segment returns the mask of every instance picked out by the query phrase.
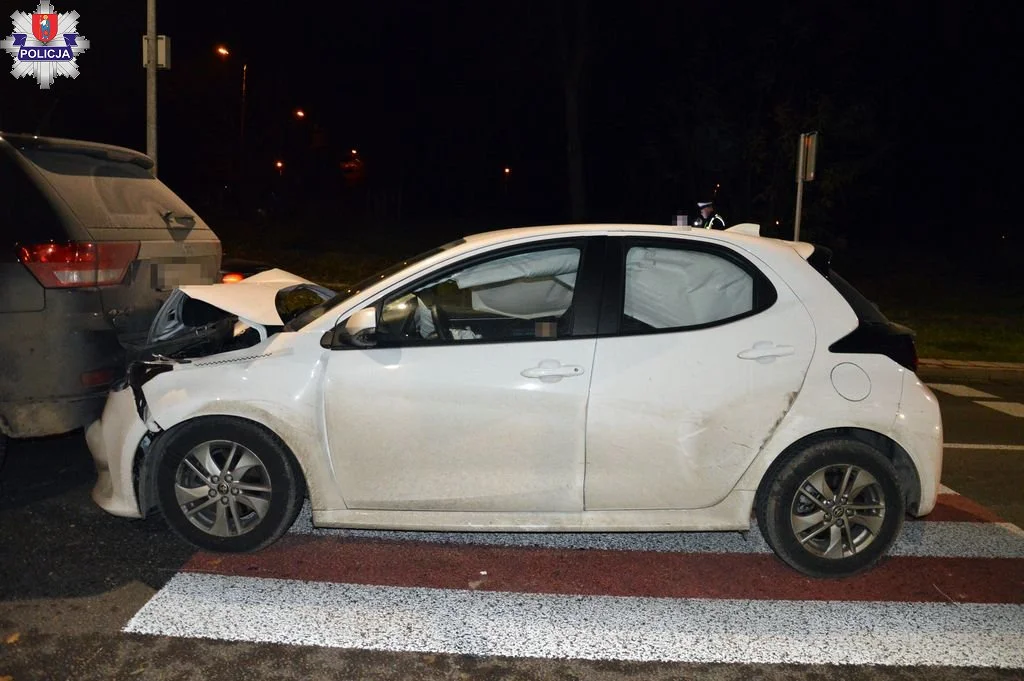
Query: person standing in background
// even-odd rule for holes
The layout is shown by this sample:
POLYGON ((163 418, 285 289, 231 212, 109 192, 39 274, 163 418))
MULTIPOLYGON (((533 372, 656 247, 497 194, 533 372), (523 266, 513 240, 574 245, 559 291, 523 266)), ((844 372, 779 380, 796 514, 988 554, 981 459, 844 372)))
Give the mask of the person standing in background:
POLYGON ((702 217, 697 218, 693 226, 709 229, 725 229, 726 226, 723 218, 716 211, 713 201, 698 202, 698 206, 702 217))

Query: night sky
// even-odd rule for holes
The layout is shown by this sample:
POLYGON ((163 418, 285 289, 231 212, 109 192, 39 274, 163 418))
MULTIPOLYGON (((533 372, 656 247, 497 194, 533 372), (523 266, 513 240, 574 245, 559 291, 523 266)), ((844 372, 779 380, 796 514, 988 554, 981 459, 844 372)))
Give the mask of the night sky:
MULTIPOLYGON (((509 224, 551 223, 571 220, 565 97, 572 62, 579 57, 580 134, 585 180, 585 220, 667 223, 676 211, 695 213, 695 202, 715 195, 728 222, 753 221, 792 232, 796 138, 801 131, 820 131, 819 178, 807 187, 804 228, 820 240, 870 245, 892 237, 943 242, 964 226, 990 244, 1019 229, 1021 62, 1018 44, 1024 31, 1024 3, 955 1, 835 3, 632 2, 628 3, 518 2, 382 2, 284 3, 272 14, 253 5, 159 0, 158 31, 173 40, 172 70, 160 73, 159 161, 161 178, 212 219, 232 210, 243 217, 273 194, 296 205, 331 206, 355 224, 372 224, 366 205, 389 205, 383 215, 432 234, 509 224), (346 186, 339 167, 355 148, 366 167, 361 187, 346 186), (244 149, 239 142, 241 64, 248 64, 244 149), (218 44, 233 52, 226 60, 213 53, 218 44), (279 176, 272 163, 279 158, 287 165, 279 176), (357 191, 362 208, 351 212, 357 191)), ((92 41, 75 82, 61 77, 47 93, 30 80, 0 76, 0 129, 96 140, 145 150, 145 76, 140 53, 146 3, 76 0, 54 8, 81 13, 79 32, 92 41)), ((35 9, 32 2, 2 2, 2 15, 35 9)), ((4 73, 13 61, 4 53, 4 73)))

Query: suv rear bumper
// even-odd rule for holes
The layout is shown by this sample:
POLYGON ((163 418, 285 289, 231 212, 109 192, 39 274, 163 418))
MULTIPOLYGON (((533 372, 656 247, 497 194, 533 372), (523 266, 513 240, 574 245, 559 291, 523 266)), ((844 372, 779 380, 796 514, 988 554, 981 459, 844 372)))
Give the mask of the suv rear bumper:
POLYGON ((102 412, 107 393, 81 396, 5 402, 0 402, 0 434, 16 438, 39 437, 64 433, 78 429, 94 421, 102 412))
POLYGON ((123 374, 125 352, 110 321, 102 311, 97 290, 48 290, 45 295, 46 305, 44 311, 0 312, 0 431, 12 437, 34 437, 60 434, 88 425, 101 414, 110 383, 123 374))

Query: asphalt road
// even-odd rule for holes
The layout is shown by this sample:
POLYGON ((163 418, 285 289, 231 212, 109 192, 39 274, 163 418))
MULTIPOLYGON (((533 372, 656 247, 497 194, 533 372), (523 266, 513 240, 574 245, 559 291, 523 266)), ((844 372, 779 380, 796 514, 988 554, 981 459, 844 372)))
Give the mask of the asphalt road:
MULTIPOLYGON (((88 494, 95 475, 81 434, 13 444, 0 482, 0 681, 39 679, 301 679, 668 679, 691 678, 728 679, 1022 679, 1024 667, 907 666, 900 658, 889 664, 749 664, 751 648, 737 646, 736 663, 658 662, 656 653, 647 661, 560 659, 556 656, 515 657, 495 643, 494 654, 421 653, 312 645, 301 633, 283 634, 285 622, 278 617, 295 594, 286 590, 256 596, 260 607, 237 585, 268 576, 301 579, 306 570, 334 572, 349 598, 375 598, 360 576, 346 573, 345 547, 364 547, 363 559, 398 580, 397 561, 419 571, 411 580, 446 580, 431 570, 438 560, 454 571, 460 560, 492 560, 509 572, 522 561, 524 574, 530 561, 554 561, 569 570, 621 559, 622 553, 597 547, 571 553, 559 548, 480 547, 395 541, 381 542, 358 536, 333 541, 331 558, 308 556, 318 540, 312 531, 291 536, 279 551, 233 561, 199 554, 176 540, 158 519, 129 521, 108 516, 93 505, 88 494), (238 631, 215 638, 184 638, 198 631, 238 631), (133 631, 160 630, 160 635, 123 632, 131 621, 133 631), (261 632, 258 642, 223 638, 246 638, 251 631, 261 632)), ((947 448, 943 482, 966 499, 949 503, 971 509, 971 499, 1024 527, 1024 412, 1024 385, 963 384, 938 392, 943 410, 947 448)), ((722 598, 722 594, 701 593, 701 580, 686 579, 684 570, 735 570, 720 583, 742 595, 750 568, 763 573, 753 589, 785 591, 787 582, 816 593, 829 612, 824 630, 805 633, 825 651, 843 647, 857 632, 899 615, 902 603, 885 603, 867 624, 854 618, 876 582, 899 581, 899 567, 939 559, 935 574, 956 572, 966 559, 928 558, 926 531, 920 544, 880 568, 877 576, 852 585, 865 593, 798 580, 759 549, 719 559, 716 553, 634 553, 650 563, 666 560, 658 588, 687 592, 687 598, 722 598)), ((1024 553, 1004 556, 1013 535, 999 539, 1003 548, 981 561, 989 572, 977 576, 978 602, 1011 603, 1003 640, 1010 656, 1024 647, 1021 595, 1024 590, 1024 553)), ((762 600, 751 616, 740 610, 741 627, 754 619, 799 643, 803 638, 785 630, 786 612, 794 600, 762 600)), ((584 596, 527 596, 517 606, 543 608, 551 628, 564 614, 591 602, 584 596)), ((630 594, 635 576, 628 567, 618 572, 611 567, 582 581, 598 583, 609 595, 630 594)), ((432 613, 441 629, 451 616, 466 628, 480 612, 432 613)), ((338 594, 316 582, 281 582, 311 585, 310 600, 327 602, 338 594)), ((556 584, 536 590, 573 594, 582 592, 556 584)), ((388 614, 417 605, 388 601, 388 614)), ((937 603, 962 615, 972 605, 937 603)), ((963 523, 974 533, 1002 526, 963 523)), ((904 587, 911 598, 925 599, 910 584, 904 587)), ((917 523, 915 527, 945 527, 954 523, 917 523)), ((507 615, 484 612, 490 624, 507 615)), ((651 601, 635 600, 640 616, 651 601)), ((647 658, 626 647, 623 657, 647 658)), ((943 594, 950 601, 964 600, 959 593, 943 594)), ((418 590, 417 594, 451 594, 447 591, 418 590)), ((346 632, 325 631, 327 639, 346 632)), ((638 630, 652 624, 638 620, 638 630)))

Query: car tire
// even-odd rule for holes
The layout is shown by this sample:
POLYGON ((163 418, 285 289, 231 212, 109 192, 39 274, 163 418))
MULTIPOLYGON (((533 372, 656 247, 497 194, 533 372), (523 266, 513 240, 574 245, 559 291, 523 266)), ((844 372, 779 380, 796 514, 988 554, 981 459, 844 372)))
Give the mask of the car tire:
POLYGON ((905 514, 905 501, 896 470, 890 460, 868 444, 855 440, 835 439, 813 443, 772 466, 761 485, 755 509, 758 524, 767 543, 782 560, 805 575, 818 578, 846 577, 867 570, 881 560, 899 534, 905 514))
POLYGON ((187 541, 201 549, 220 552, 250 552, 266 547, 285 533, 293 523, 303 503, 304 483, 299 465, 285 444, 269 430, 251 421, 229 417, 201 417, 177 426, 156 440, 153 453, 156 457, 155 490, 160 511, 172 530, 187 541))
POLYGON ((8 438, 4 433, 0 433, 0 472, 2 472, 4 464, 6 457, 8 438))

